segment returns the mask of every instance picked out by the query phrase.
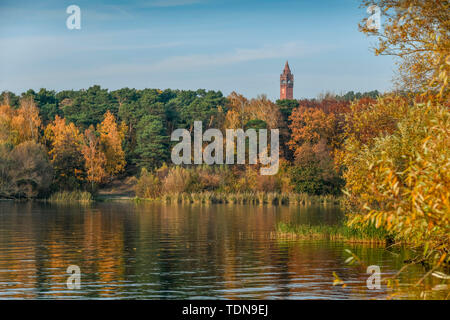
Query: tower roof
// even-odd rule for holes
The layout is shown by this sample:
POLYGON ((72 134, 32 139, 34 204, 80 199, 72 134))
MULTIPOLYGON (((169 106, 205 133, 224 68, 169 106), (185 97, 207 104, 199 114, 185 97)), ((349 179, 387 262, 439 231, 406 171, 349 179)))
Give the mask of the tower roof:
POLYGON ((291 73, 291 71, 287 60, 284 68, 284 73, 291 73))

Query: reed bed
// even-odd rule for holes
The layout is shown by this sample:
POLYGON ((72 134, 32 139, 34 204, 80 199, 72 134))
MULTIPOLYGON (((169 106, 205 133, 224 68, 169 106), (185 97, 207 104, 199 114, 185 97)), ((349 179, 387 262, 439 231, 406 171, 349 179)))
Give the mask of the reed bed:
POLYGON ((322 195, 318 196, 305 194, 268 192, 255 192, 233 193, 207 192, 193 193, 171 193, 163 194, 161 198, 163 202, 170 203, 213 203, 265 205, 299 205, 322 204, 340 204, 340 198, 330 195, 322 195))
POLYGON ((390 236, 388 232, 383 229, 372 226, 358 228, 354 227, 350 227, 344 224, 334 225, 296 225, 283 223, 279 223, 276 229, 278 238, 284 238, 306 240, 324 240, 341 241, 361 243, 370 243, 385 244, 390 241, 390 236))
POLYGON ((57 192, 52 194, 47 200, 48 202, 55 203, 90 203, 94 200, 92 194, 88 192, 84 191, 60 191, 62 192, 57 192))

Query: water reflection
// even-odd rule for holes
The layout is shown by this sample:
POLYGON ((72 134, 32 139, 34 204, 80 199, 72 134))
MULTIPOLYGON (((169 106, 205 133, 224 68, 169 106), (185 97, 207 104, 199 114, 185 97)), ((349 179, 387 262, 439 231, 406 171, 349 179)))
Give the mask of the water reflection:
POLYGON ((294 207, 217 205, 169 206, 152 203, 101 203, 88 206, 57 206, 39 203, 24 203, 2 202, 0 206, 0 298, 144 298, 149 299, 194 298, 264 299, 295 298, 383 298, 387 295, 386 288, 374 291, 365 289, 366 270, 346 266, 344 250, 350 248, 370 264, 380 265, 384 273, 390 274, 399 268, 405 253, 399 252, 394 254, 380 247, 322 241, 299 241, 274 239, 273 234, 277 221, 306 224, 335 223, 343 216, 338 207, 294 207), (81 273, 81 290, 69 290, 66 286, 68 265, 79 265, 81 273), (348 288, 332 287, 334 270, 348 283, 348 288))

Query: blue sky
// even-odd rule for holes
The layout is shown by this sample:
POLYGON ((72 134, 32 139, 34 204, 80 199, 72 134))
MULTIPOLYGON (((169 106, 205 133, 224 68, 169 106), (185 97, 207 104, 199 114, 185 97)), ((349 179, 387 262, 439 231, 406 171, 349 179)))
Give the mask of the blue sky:
POLYGON ((0 91, 9 90, 17 93, 31 88, 36 90, 43 87, 55 90, 87 88, 95 83, 110 89, 126 87, 142 88, 205 89, 220 90, 225 94, 236 91, 250 97, 266 93, 272 100, 279 97, 279 76, 287 59, 295 76, 294 98, 313 97, 325 91, 340 93, 348 91, 390 90, 394 67, 392 57, 377 57, 370 51, 377 39, 367 37, 358 31, 357 23, 368 15, 357 0, 178 0, 122 1, 45 1, 24 1, 0 0, 0 91), (66 26, 66 7, 76 3, 81 9, 81 30, 69 30, 66 26))

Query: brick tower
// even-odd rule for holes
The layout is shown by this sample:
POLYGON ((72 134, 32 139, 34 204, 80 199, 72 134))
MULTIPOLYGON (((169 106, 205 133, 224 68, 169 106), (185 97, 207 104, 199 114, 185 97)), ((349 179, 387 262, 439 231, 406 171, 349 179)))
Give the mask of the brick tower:
POLYGON ((293 93, 294 77, 289 67, 288 61, 287 60, 283 71, 283 72, 280 76, 280 100, 288 99, 292 100, 293 98, 293 93))

